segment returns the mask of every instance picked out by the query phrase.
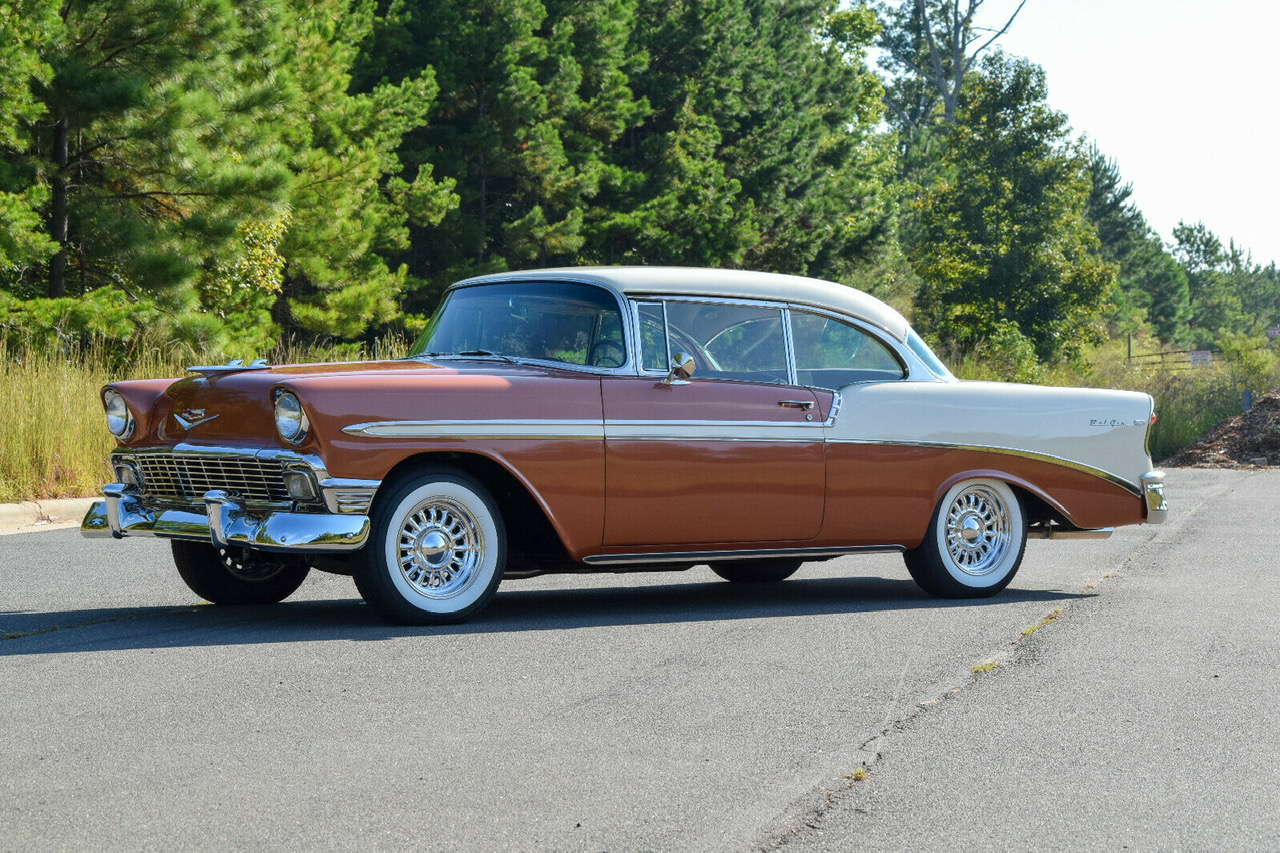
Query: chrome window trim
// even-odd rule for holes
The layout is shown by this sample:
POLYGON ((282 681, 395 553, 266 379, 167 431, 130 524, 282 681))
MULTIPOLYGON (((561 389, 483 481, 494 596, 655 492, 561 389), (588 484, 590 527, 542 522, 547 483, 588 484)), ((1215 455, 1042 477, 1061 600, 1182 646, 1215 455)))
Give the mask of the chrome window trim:
POLYGON ((786 351, 786 357, 788 365, 788 378, 790 385, 800 387, 811 387, 809 386, 802 386, 798 379, 798 368, 795 355, 794 342, 791 321, 791 310, 789 306, 783 308, 782 313, 784 344, 786 351))
POLYGON ((689 295, 667 295, 659 293, 646 294, 628 294, 627 298, 631 301, 656 301, 694 303, 720 305, 730 305, 738 307, 759 307, 775 309, 787 309, 788 303, 784 300, 768 300, 748 298, 721 297, 712 295, 705 296, 689 295))
MULTIPOLYGON (((493 356, 464 356, 451 354, 443 356, 407 356, 399 360, 427 363, 450 361, 467 361, 489 363, 502 363, 555 369, 595 375, 634 375, 634 371, 626 367, 609 368, 589 365, 579 365, 563 361, 501 355, 493 356)), ((628 349, 628 365, 632 361, 628 349)))

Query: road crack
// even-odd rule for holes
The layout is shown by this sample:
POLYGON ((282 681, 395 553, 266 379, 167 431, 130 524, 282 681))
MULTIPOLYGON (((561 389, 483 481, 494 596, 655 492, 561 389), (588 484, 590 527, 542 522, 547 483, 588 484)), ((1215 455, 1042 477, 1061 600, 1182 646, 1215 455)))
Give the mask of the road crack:
POLYGON ((61 631, 112 623, 122 621, 137 619, 136 613, 63 625, 52 625, 26 631, 11 632, 0 634, 0 641, 19 639, 61 631))

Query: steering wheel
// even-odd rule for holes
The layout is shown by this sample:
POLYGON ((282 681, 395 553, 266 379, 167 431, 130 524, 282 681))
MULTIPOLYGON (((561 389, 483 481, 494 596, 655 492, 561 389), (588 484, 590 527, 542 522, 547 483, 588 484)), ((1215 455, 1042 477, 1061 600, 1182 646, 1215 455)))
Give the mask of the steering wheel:
POLYGON ((594 344, 589 351, 587 361, 589 365, 611 368, 622 367, 626 360, 626 352, 624 346, 617 341, 610 339, 601 339, 594 344), (610 348, 617 352, 609 352, 610 348))

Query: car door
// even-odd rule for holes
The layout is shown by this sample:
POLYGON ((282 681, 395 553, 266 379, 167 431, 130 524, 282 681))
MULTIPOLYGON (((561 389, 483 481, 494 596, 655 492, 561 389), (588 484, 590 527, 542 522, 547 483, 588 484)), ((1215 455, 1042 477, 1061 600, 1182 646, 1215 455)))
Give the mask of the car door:
POLYGON ((812 390, 792 384, 783 313, 777 306, 670 300, 639 302, 634 308, 640 328, 642 376, 610 376, 601 379, 606 443, 605 546, 638 546, 797 542, 813 538, 821 528, 825 486, 822 401, 812 390), (695 358, 695 374, 686 382, 664 383, 670 357, 679 351, 695 358))

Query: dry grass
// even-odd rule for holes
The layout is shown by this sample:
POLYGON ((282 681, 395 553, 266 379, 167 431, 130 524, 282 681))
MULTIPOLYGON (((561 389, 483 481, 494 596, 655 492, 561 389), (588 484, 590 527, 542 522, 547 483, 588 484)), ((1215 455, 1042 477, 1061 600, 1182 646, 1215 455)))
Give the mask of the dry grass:
MULTIPOLYGON (((114 443, 105 427, 98 390, 109 381, 182 375, 189 364, 225 363, 226 354, 192 356, 189 352, 147 347, 128 355, 92 344, 82 353, 55 352, 31 345, 7 346, 0 340, 0 502, 94 495, 111 474, 105 460, 114 443)), ((1126 366, 1119 343, 1097 350, 1087 366, 1047 368, 1039 378, 1044 385, 1126 388, 1145 391, 1155 396, 1159 418, 1152 436, 1152 454, 1158 460, 1169 456, 1207 431, 1215 422, 1240 411, 1241 380, 1226 364, 1192 370, 1133 369, 1126 366)), ((355 346, 279 346, 266 357, 273 364, 397 357, 408 351, 406 342, 392 339, 365 350, 355 346)), ((969 378, 985 378, 983 366, 970 362, 957 365, 957 374, 969 378)), ((1267 377, 1248 380, 1250 386, 1266 385, 1267 377)))
MULTIPOLYGON (((94 495, 112 476, 106 458, 115 444, 106 428, 99 393, 103 385, 116 380, 182 376, 189 364, 226 363, 226 356, 191 359, 191 355, 150 349, 124 357, 99 345, 90 345, 85 351, 68 354, 30 345, 8 346, 0 338, 0 402, 0 503, 94 495)), ((372 358, 372 353, 351 346, 341 348, 281 346, 267 358, 273 364, 319 361, 342 361, 372 358)), ((379 357, 403 356, 407 348, 403 342, 394 341, 377 346, 379 357)))

